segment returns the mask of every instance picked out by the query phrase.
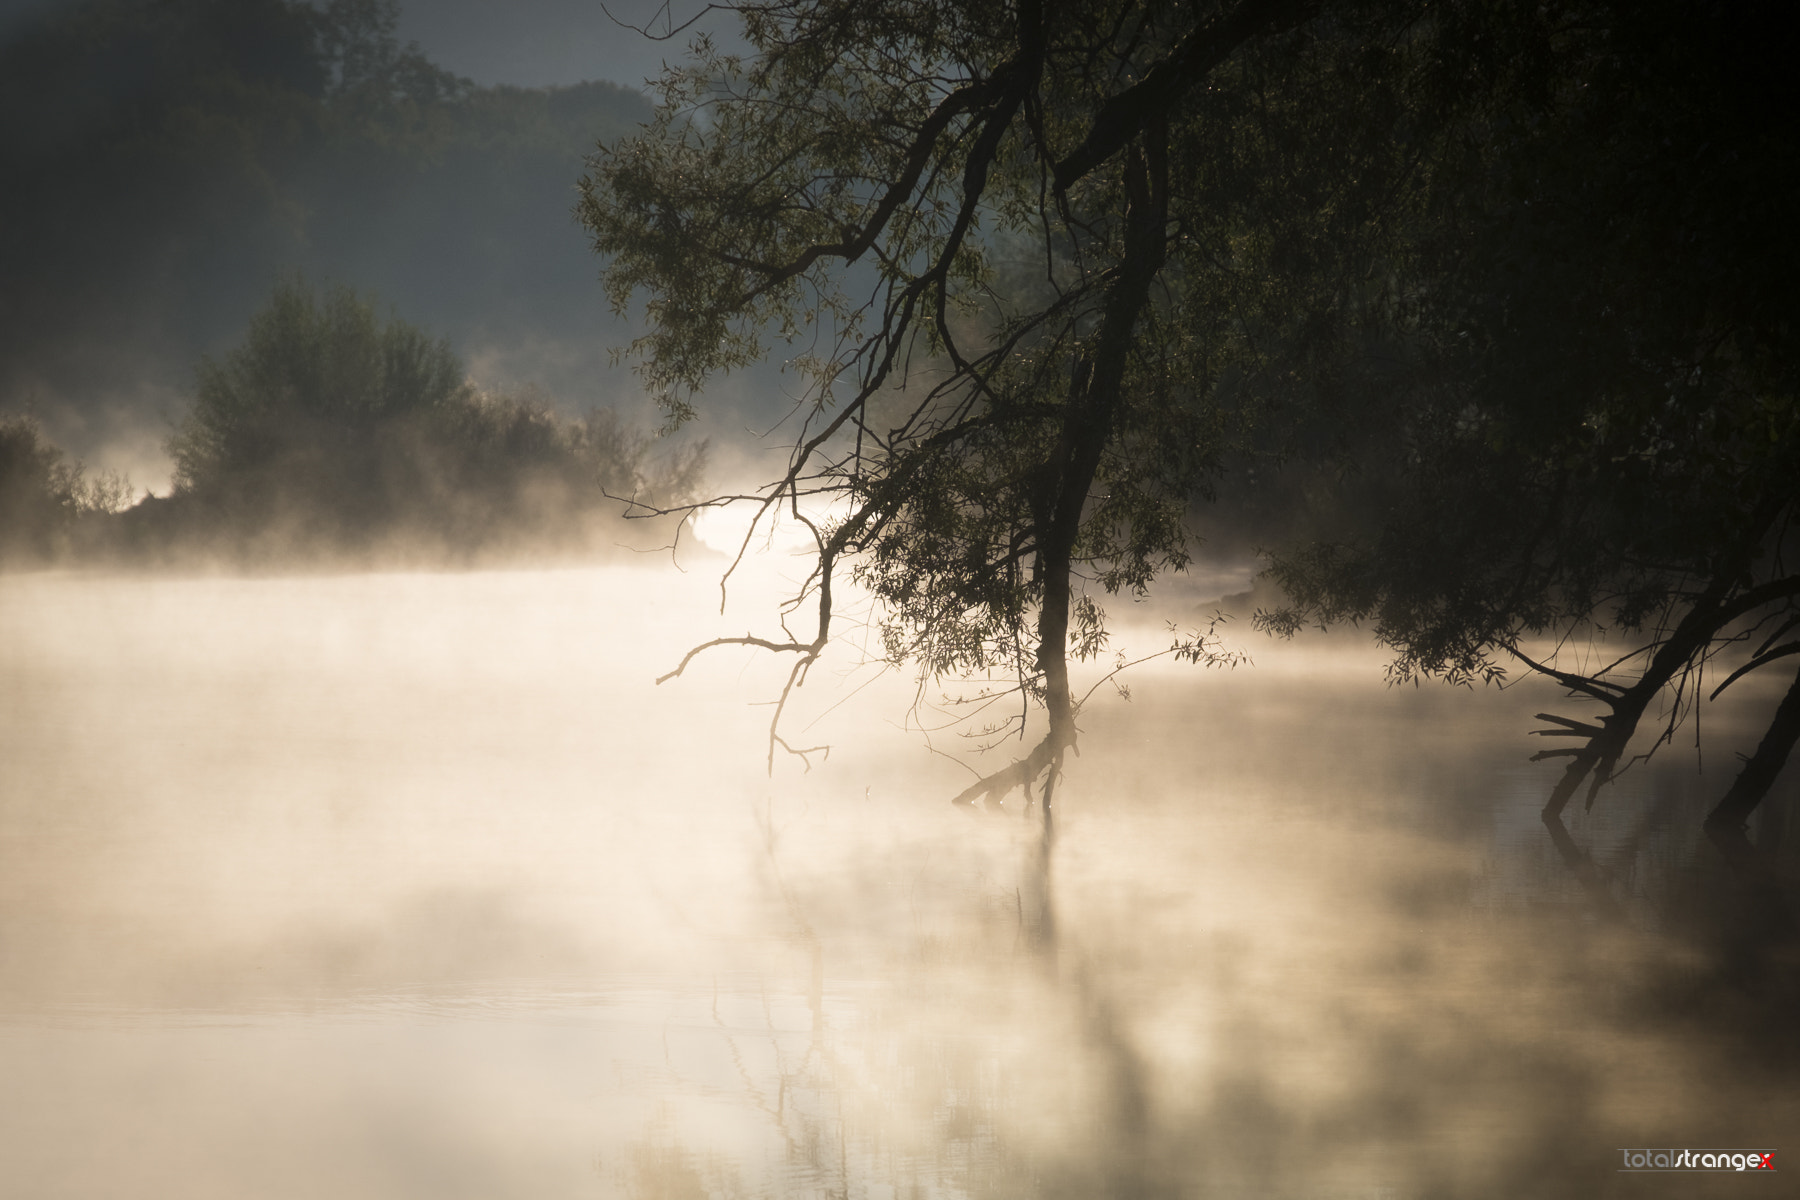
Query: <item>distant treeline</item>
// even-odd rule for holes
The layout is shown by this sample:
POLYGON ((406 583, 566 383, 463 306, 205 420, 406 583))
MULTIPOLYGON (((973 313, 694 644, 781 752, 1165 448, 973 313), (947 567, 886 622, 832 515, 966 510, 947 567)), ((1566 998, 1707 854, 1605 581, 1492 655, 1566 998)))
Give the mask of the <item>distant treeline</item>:
POLYGON ((0 54, 0 351, 0 404, 39 395, 78 403, 98 385, 130 388, 151 360, 171 383, 197 354, 223 346, 274 280, 296 269, 370 288, 463 343, 468 332, 590 338, 606 316, 582 235, 569 216, 584 156, 649 117, 650 103, 636 91, 601 82, 549 89, 478 88, 395 41, 396 5, 386 0, 74 0, 9 25, 0 54))
POLYGON ((601 409, 580 420, 565 420, 542 396, 485 393, 472 386, 448 344, 397 318, 381 319, 372 303, 341 287, 323 294, 289 283, 253 319, 243 344, 218 360, 202 360, 188 413, 167 447, 178 465, 172 494, 131 503, 131 484, 107 471, 91 478, 23 418, 0 419, 0 564, 12 568, 77 563, 280 565, 303 563, 418 565, 601 556, 668 543, 673 521, 625 521, 626 499, 664 507, 690 498, 699 488, 704 446, 653 462, 651 440, 601 409))
POLYGON ((69 461, 60 449, 46 442, 34 421, 24 416, 0 416, 0 569, 66 560, 75 553, 92 551, 108 537, 107 518, 129 505, 129 483, 109 472, 89 478, 81 464, 69 461))

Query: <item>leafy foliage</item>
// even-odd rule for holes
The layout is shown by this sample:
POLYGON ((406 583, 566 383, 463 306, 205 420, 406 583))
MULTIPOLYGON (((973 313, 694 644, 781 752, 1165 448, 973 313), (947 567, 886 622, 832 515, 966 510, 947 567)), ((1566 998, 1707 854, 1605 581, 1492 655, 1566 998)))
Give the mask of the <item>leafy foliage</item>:
POLYGON ((1694 22, 1691 6, 1574 5, 1544 16, 1535 50, 1543 90, 1508 89, 1508 103, 1481 114, 1488 138, 1438 186, 1437 208, 1421 226, 1406 302, 1392 314, 1413 361, 1391 394, 1388 477, 1375 483, 1391 516, 1371 540, 1316 548, 1284 565, 1281 579, 1320 616, 1375 616, 1384 637, 1401 650, 1400 673, 1481 674, 1515 638, 1604 612, 1628 630, 1644 627, 1727 560, 1760 553, 1771 522, 1759 509, 1791 504, 1800 440, 1790 323, 1796 246, 1786 201, 1800 185, 1800 147, 1766 107, 1781 65, 1745 51, 1754 14, 1694 22))
POLYGON ((121 511, 131 499, 130 482, 109 471, 89 477, 81 464, 68 461, 61 451, 45 440, 35 422, 28 417, 0 417, 0 566, 43 566, 92 538, 96 519, 121 511))
POLYGON ((1573 760, 1554 807, 1591 771, 1595 788, 1609 777, 1652 698, 1673 689, 1665 739, 1694 702, 1706 660, 1741 638, 1744 620, 1783 626, 1800 590, 1788 558, 1800 468, 1800 364, 1792 336, 1799 251, 1791 215, 1800 187, 1800 139, 1781 113, 1789 52, 1759 35, 1773 6, 1567 3, 1509 16, 1458 68, 1509 81, 1471 114, 1458 155, 1441 172, 1417 221, 1387 323, 1406 360, 1378 413, 1389 436, 1369 445, 1357 483, 1377 521, 1283 557, 1275 572, 1297 603, 1270 623, 1289 632, 1305 620, 1368 619, 1395 652, 1398 677, 1498 678, 1512 661, 1546 671, 1607 708, 1599 727, 1555 717, 1561 737, 1591 731, 1587 746, 1546 754, 1573 760), (1585 626, 1624 634, 1617 662, 1564 669, 1526 657, 1526 638, 1570 635, 1585 626))
POLYGON ((197 492, 268 485, 284 470, 283 456, 316 454, 342 463, 381 431, 401 423, 427 423, 467 404, 469 391, 460 364, 448 345, 401 321, 380 322, 371 306, 341 288, 320 303, 309 290, 290 284, 277 290, 267 307, 253 317, 245 344, 221 362, 202 360, 193 406, 181 432, 170 442, 178 490, 197 492))
POLYGON ((787 343, 809 388, 788 472, 762 494, 763 513, 824 503, 833 516, 819 530, 817 638, 780 645, 797 654, 791 688, 828 637, 833 572, 847 570, 885 603, 887 653, 932 675, 1001 672, 1048 707, 1050 730, 1014 781, 1028 784, 1075 740, 1066 662, 1104 645, 1097 593, 1141 594, 1157 576, 1189 562, 1188 506, 1210 493, 1224 461, 1253 445, 1276 415, 1351 395, 1324 367, 1359 342, 1388 225, 1406 216, 1407 180, 1444 124, 1426 93, 1431 47, 1410 7, 1346 4, 1319 18, 1308 4, 962 4, 796 0, 738 6, 755 57, 744 62, 698 45, 696 61, 665 76, 656 120, 594 159, 580 211, 609 262, 607 289, 620 309, 643 300, 649 327, 631 350, 674 423, 692 418, 704 382, 787 343))
POLYGON ((694 417, 705 381, 787 344, 810 387, 788 472, 762 494, 763 512, 820 502, 817 637, 769 644, 796 654, 792 688, 828 637, 832 573, 846 569, 885 603, 887 653, 935 675, 1006 671, 1049 708, 1050 730, 1029 760, 986 784, 1028 783, 1075 739, 1066 663, 1104 645, 1097 592, 1137 592, 1187 562, 1189 505, 1213 495, 1229 467, 1299 460, 1340 485, 1310 518, 1325 535, 1279 559, 1275 572, 1296 602, 1264 621, 1289 633, 1307 620, 1372 619, 1401 677, 1499 678, 1524 637, 1606 620, 1643 634, 1635 683, 1549 670, 1612 706, 1606 737, 1576 757, 1605 777, 1652 696, 1700 666, 1735 619, 1783 612, 1795 593, 1782 558, 1797 480, 1793 342, 1795 143, 1782 98, 1788 51, 1757 32, 1781 26, 1775 6, 1566 0, 1530 7, 1499 3, 977 4, 780 0, 739 6, 755 56, 742 62, 710 51, 667 76, 648 131, 595 157, 581 206, 619 309, 643 302, 649 326, 631 350, 675 423, 694 417))
POLYGON ((647 438, 629 431, 608 411, 564 422, 539 398, 477 393, 447 344, 396 318, 381 320, 372 304, 341 288, 319 295, 295 283, 281 287, 251 322, 244 344, 219 361, 202 361, 191 411, 169 446, 179 468, 170 516, 163 518, 169 537, 213 542, 226 552, 281 555, 379 552, 426 558, 499 552, 592 551, 621 538, 614 497, 664 505, 684 500, 698 484, 703 450, 653 468, 647 438))

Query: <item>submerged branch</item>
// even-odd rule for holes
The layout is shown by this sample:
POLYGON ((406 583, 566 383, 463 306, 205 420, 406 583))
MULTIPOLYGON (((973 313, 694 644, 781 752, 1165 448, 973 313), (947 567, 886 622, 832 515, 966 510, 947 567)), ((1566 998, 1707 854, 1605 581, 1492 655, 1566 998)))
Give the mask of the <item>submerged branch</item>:
POLYGON ((977 799, 982 799, 989 810, 1001 808, 1000 801, 1013 788, 1029 788, 1033 780, 1059 763, 1063 751, 1075 745, 1074 738, 1058 727, 1054 726, 1026 757, 979 779, 952 799, 955 806, 972 808, 977 799))
POLYGON ((678 666, 655 680, 658 685, 681 675, 694 658, 707 650, 726 645, 738 645, 751 646, 778 652, 793 652, 804 653, 815 650, 817 643, 792 642, 780 643, 746 634, 740 637, 721 637, 694 647, 685 654, 678 666))

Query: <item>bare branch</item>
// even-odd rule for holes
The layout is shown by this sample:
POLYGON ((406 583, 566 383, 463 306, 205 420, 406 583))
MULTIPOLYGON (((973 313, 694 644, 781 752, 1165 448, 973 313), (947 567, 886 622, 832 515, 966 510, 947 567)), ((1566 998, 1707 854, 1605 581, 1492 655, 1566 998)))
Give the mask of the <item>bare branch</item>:
POLYGON ((1721 693, 1734 682, 1753 671, 1774 661, 1800 652, 1800 642, 1791 642, 1773 650, 1758 655, 1735 671, 1711 693, 1710 699, 1716 700, 1721 693))
POLYGON ((747 634, 741 637, 724 637, 711 640, 689 650, 676 668, 657 678, 655 682, 659 685, 682 674, 693 659, 707 650, 726 645, 739 645, 756 647, 776 652, 806 653, 813 648, 812 644, 795 642, 780 643, 747 634))

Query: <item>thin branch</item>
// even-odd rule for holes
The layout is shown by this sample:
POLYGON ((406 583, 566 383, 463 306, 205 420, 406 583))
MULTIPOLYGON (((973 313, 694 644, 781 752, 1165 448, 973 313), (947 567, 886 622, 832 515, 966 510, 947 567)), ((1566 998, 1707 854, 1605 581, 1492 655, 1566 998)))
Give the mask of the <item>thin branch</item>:
POLYGON ((779 643, 747 634, 741 637, 721 637, 692 648, 684 656, 678 666, 655 680, 658 685, 681 675, 692 660, 706 650, 727 645, 740 645, 756 647, 776 652, 786 652, 805 653, 813 648, 811 644, 796 642, 779 643))

